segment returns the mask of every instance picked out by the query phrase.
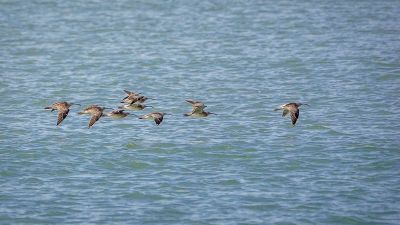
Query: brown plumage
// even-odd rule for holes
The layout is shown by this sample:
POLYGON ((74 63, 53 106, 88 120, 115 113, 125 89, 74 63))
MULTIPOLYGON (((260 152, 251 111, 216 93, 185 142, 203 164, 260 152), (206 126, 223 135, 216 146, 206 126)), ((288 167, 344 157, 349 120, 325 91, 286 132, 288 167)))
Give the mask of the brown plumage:
POLYGON ((51 111, 58 110, 58 115, 57 126, 61 124, 62 122, 67 116, 69 112, 69 108, 73 105, 79 105, 79 104, 64 102, 57 102, 55 103, 54 103, 50 106, 44 108, 47 109, 51 109, 51 111))
POLYGON ((137 104, 133 103, 135 104, 127 104, 117 107, 120 109, 124 109, 137 111, 142 110, 148 107, 153 107, 151 106, 141 104, 137 104))
POLYGON ((101 107, 97 105, 92 105, 88 107, 81 112, 77 113, 80 114, 91 114, 92 116, 89 122, 88 128, 91 128, 94 124, 97 121, 104 115, 103 112, 106 107, 101 107))
POLYGON ((120 103, 126 103, 133 104, 137 102, 140 103, 144 103, 146 100, 151 99, 151 98, 141 95, 141 93, 128 91, 129 90, 124 90, 124 92, 128 95, 120 101, 122 102, 120 103))
POLYGON ((119 118, 123 118, 129 115, 129 113, 125 112, 123 111, 125 110, 114 110, 105 114, 106 115, 109 117, 119 119, 119 118))
POLYGON ((208 107, 206 106, 205 106, 203 102, 194 100, 186 100, 186 102, 190 103, 192 106, 192 111, 189 113, 184 114, 185 116, 189 116, 197 118, 204 117, 206 117, 211 114, 215 114, 216 113, 208 112, 204 111, 204 108, 208 107))
POLYGON ((290 113, 292 124, 294 127, 299 117, 299 107, 302 105, 307 105, 309 104, 297 103, 288 103, 283 105, 282 105, 278 108, 273 111, 283 110, 282 117, 286 117, 288 113, 290 113))
POLYGON ((159 125, 163 120, 163 116, 167 114, 166 113, 160 112, 153 112, 148 114, 138 117, 140 118, 138 119, 149 119, 154 120, 157 125, 159 125))

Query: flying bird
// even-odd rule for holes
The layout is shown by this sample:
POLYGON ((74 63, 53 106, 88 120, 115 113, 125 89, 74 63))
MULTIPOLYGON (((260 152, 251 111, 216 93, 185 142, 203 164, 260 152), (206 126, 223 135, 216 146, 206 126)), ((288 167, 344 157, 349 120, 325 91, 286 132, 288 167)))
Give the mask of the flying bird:
POLYGON ((136 104, 135 103, 131 104, 125 104, 121 106, 117 107, 120 109, 125 109, 129 110, 138 111, 142 110, 148 107, 152 107, 152 106, 140 104, 136 104))
POLYGON ((124 90, 124 92, 128 95, 120 101, 122 102, 120 103, 127 103, 132 104, 137 102, 142 103, 144 103, 146 100, 151 99, 153 99, 142 95, 140 94, 142 93, 129 91, 128 90, 124 90))
POLYGON ((69 108, 73 105, 80 105, 80 104, 64 102, 56 102, 51 105, 52 106, 45 107, 45 109, 53 111, 56 110, 58 110, 58 115, 57 126, 61 124, 62 122, 67 116, 69 112, 69 108))
POLYGON ((94 124, 94 123, 100 119, 100 117, 104 116, 103 112, 105 108, 106 109, 110 109, 112 108, 101 107, 97 105, 92 105, 86 108, 82 111, 77 114, 91 114, 92 116, 89 122, 88 128, 91 128, 94 124))
POLYGON ((162 112, 153 112, 148 114, 138 117, 140 118, 138 119, 145 119, 150 120, 150 119, 155 121, 155 122, 158 126, 163 120, 164 115, 166 115, 166 113, 162 112))
POLYGON ((110 112, 104 114, 106 115, 106 116, 117 119, 123 118, 129 115, 129 113, 125 112, 123 112, 125 111, 120 109, 118 110, 114 110, 110 112))
POLYGON ((292 124, 294 127, 299 117, 299 107, 302 105, 307 105, 308 107, 308 104, 300 103, 286 103, 288 104, 281 105, 279 108, 275 109, 274 110, 274 111, 283 110, 282 117, 286 117, 288 113, 290 113, 292 124))
POLYGON ((215 113, 203 111, 207 107, 203 102, 194 100, 187 100, 185 101, 192 105, 192 111, 183 115, 188 116, 189 116, 197 118, 204 117, 206 117, 211 114, 215 114, 215 113))

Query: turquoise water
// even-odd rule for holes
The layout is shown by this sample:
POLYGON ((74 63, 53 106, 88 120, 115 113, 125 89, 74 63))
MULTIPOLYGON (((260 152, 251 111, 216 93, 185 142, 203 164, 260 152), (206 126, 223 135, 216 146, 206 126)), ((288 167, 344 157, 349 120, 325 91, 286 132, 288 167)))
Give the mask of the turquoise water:
POLYGON ((400 106, 400 1, 118 1, 0 1, 0 224, 63 224, 68 223, 121 224, 400 224, 400 124, 398 118, 400 106), (159 127, 150 121, 142 121, 132 116, 122 120, 101 119, 90 129, 86 128, 90 118, 76 115, 83 107, 93 104, 116 108, 124 95, 122 89, 135 90, 155 99, 147 101, 152 107, 136 114, 160 111, 169 113, 159 127), (295 101, 311 104, 302 108, 297 126, 292 128, 289 119, 272 110, 282 104, 295 101), (56 127, 57 115, 42 109, 59 100, 81 103, 82 107, 73 107, 61 127, 56 127), (182 116, 191 109, 184 99, 204 100, 208 110, 217 114, 201 119, 193 119, 182 116))

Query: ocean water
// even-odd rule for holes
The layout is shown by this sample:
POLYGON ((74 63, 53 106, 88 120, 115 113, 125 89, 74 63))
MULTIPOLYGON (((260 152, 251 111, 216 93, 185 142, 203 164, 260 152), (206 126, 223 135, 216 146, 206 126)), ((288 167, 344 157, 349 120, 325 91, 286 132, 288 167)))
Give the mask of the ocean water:
POLYGON ((392 1, 121 1, 27 1, 1 0, 0 5, 0 224, 287 224, 400 224, 400 36, 400 1, 392 1), (154 107, 134 113, 140 115, 154 111, 168 112, 160 126, 151 121, 142 121, 132 115, 120 121, 102 117, 91 129, 86 128, 90 117, 76 115, 86 106, 93 104, 116 108, 125 95, 123 89, 138 91, 154 99, 146 103, 154 107), (310 104, 301 108, 299 121, 294 127, 273 108, 288 102, 302 102, 310 104), (73 107, 61 126, 56 126, 57 114, 42 109, 56 101, 76 102, 82 105, 73 107), (184 99, 204 100, 208 110, 217 114, 201 119, 186 118, 182 115, 192 109, 184 99))

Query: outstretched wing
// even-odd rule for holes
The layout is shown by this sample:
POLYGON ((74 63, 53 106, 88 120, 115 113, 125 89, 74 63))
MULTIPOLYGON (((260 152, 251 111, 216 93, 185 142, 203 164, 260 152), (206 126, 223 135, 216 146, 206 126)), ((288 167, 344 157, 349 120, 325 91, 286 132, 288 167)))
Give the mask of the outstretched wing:
POLYGON ((159 113, 153 113, 152 115, 156 124, 159 125, 163 120, 163 114, 159 113))
POLYGON ((98 121, 102 114, 103 113, 94 113, 96 114, 92 114, 94 115, 92 116, 88 126, 89 128, 94 125, 95 122, 98 121))
POLYGON ((65 109, 63 110, 59 110, 58 115, 58 117, 57 126, 61 124, 61 123, 67 116, 69 112, 69 109, 65 109))
POLYGON ((154 120, 157 125, 158 125, 163 121, 163 117, 157 117, 159 118, 155 118, 154 120))
POLYGON ((299 117, 299 109, 295 109, 297 110, 291 111, 291 118, 292 124, 294 127, 299 117))
POLYGON ((193 105, 199 103, 203 104, 202 103, 202 102, 194 100, 188 99, 185 101, 193 105))

